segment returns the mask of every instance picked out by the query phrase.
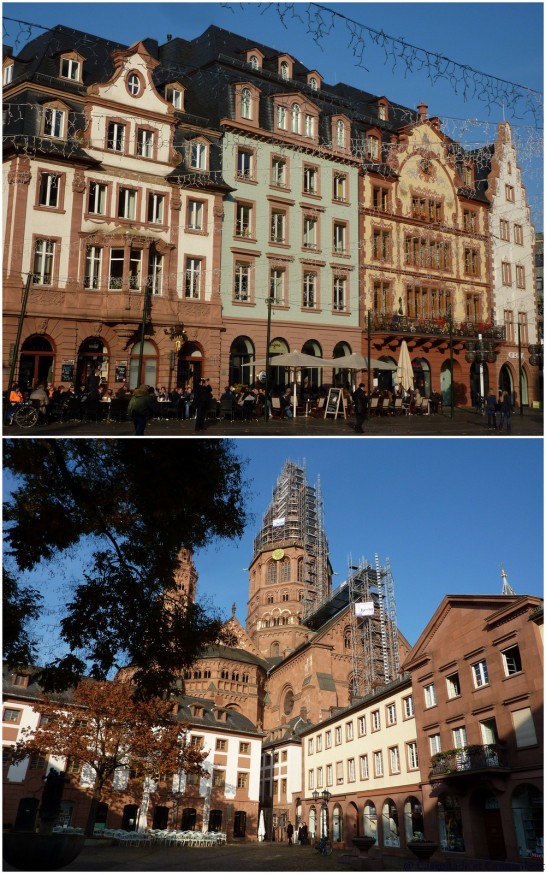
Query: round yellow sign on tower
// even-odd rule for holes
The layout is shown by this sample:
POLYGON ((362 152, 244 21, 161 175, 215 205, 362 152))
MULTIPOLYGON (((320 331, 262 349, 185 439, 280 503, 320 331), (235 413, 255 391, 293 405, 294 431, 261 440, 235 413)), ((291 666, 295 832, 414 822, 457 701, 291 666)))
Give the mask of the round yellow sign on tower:
POLYGON ((272 558, 275 560, 279 560, 283 558, 285 553, 283 549, 275 549, 272 554, 272 558))

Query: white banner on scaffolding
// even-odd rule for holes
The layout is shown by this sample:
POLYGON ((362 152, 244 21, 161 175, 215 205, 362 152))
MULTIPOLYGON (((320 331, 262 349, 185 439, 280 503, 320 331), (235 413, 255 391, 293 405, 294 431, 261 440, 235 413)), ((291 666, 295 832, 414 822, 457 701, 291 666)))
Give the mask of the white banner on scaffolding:
POLYGON ((284 526, 285 522, 285 517, 279 517, 272 520, 272 527, 280 527, 284 526))
POLYGON ((374 616, 374 601, 368 602, 360 602, 355 604, 355 617, 374 616))

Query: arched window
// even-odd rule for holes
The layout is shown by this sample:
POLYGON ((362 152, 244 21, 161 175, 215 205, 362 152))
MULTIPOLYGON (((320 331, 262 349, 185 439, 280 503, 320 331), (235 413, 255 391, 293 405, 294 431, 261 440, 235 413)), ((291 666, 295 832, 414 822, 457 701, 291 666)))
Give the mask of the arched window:
POLYGON ((364 806, 363 815, 363 823, 364 835, 372 837, 377 840, 377 813, 375 805, 372 801, 368 801, 364 806))
POLYGON ((336 804, 333 809, 332 822, 332 837, 334 841, 343 841, 343 814, 340 805, 336 804))
POLYGON ((269 605, 274 603, 274 596, 271 592, 269 595, 268 593, 266 600, 266 604, 269 605))
POLYGON ((342 120, 338 120, 336 124, 336 143, 338 147, 345 147, 345 125, 342 120))
POLYGON ((419 835, 424 835, 424 828, 422 806, 419 800, 415 796, 411 796, 406 799, 404 806, 404 813, 405 833, 406 841, 412 840, 416 833, 419 835))
POLYGON ((291 109, 291 129, 292 133, 299 134, 300 132, 300 108, 298 104, 294 103, 291 109))
POLYGON ((282 598, 280 599, 284 602, 287 602, 289 599, 289 593, 285 591, 282 594, 282 598))
POLYGON ((257 56, 253 54, 250 58, 250 64, 253 69, 259 69, 259 60, 257 56))
POLYGON ((284 698, 283 709, 284 714, 288 716, 292 713, 294 706, 295 699, 294 698, 294 693, 290 688, 286 693, 284 698))
POLYGON ((535 787, 529 784, 522 784, 515 789, 512 796, 512 813, 520 856, 528 857, 537 851, 537 846, 543 846, 543 797, 541 792, 535 787))
POLYGON ((303 582, 304 578, 304 560, 302 557, 298 559, 297 566, 297 578, 298 582, 303 582))
POLYGON ((289 558, 284 558, 281 563, 281 581, 286 582, 290 580, 291 576, 291 563, 289 558))
POLYGON ((282 61, 280 67, 280 73, 282 78, 284 79, 288 79, 289 77, 289 66, 287 62, 286 61, 282 61))
POLYGON ((273 642, 271 645, 271 656, 276 657, 280 655, 280 644, 277 642, 273 642))
POLYGON ((248 119, 252 119, 252 95, 250 89, 244 87, 241 92, 241 114, 242 118, 248 119))
POLYGON ((157 385, 157 377, 158 355, 155 345, 150 341, 145 340, 142 346, 142 366, 139 374, 139 368, 141 344, 138 343, 133 346, 131 351, 129 387, 132 389, 137 387, 142 384, 153 386, 157 385))
POLYGON ((442 851, 463 852, 465 851, 463 832, 463 824, 461 811, 458 799, 454 796, 450 795, 442 795, 438 801, 437 809, 438 821, 438 832, 442 851))
POLYGON ((270 561, 267 566, 267 583, 277 583, 277 563, 274 561, 270 561))
POLYGON ((348 650, 352 648, 352 631, 350 625, 344 629, 344 649, 348 650))

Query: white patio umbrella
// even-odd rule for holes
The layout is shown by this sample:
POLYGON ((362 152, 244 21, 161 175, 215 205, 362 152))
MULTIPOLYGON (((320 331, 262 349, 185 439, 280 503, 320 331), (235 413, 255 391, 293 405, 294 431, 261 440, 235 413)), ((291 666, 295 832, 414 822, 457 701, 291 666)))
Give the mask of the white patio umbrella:
POLYGON ((407 343, 404 339, 401 344, 398 364, 397 369, 397 382, 406 390, 413 388, 414 384, 414 374, 408 347, 407 343))
POLYGON ((260 812, 258 832, 258 841, 264 841, 266 831, 265 830, 264 815, 263 808, 260 812))
MULTIPOLYGON (((293 372, 293 399, 294 417, 296 417, 297 399, 297 390, 296 371, 299 369, 333 367, 333 361, 296 351, 270 356, 269 361, 270 367, 289 367, 293 372)), ((265 359, 257 359, 248 363, 243 366, 266 366, 267 363, 265 359)))
POLYGON ((395 364, 372 358, 368 358, 357 353, 351 353, 351 354, 339 357, 331 360, 334 367, 339 368, 355 370, 368 370, 370 362, 371 369, 389 371, 393 371, 398 368, 395 364))

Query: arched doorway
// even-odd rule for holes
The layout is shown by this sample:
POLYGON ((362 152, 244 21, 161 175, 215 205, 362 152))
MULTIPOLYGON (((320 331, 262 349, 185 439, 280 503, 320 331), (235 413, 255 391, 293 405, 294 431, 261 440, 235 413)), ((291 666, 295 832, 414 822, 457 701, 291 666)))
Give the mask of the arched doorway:
POLYGON ((297 798, 295 806, 295 823, 294 825, 295 831, 296 833, 302 820, 302 803, 300 798, 297 798))
POLYGON ((315 839, 317 835, 317 811, 315 806, 311 806, 309 812, 309 823, 308 828, 309 832, 309 836, 311 839, 315 839))
POLYGON ((442 407, 451 406, 451 388, 452 384, 451 365, 451 361, 443 361, 441 368, 441 388, 440 388, 442 399, 442 407))
POLYGON ((135 831, 138 812, 138 806, 134 804, 128 804, 124 806, 121 828, 127 831, 135 831))
POLYGON ((233 833, 234 837, 244 838, 246 834, 246 811, 236 811, 234 817, 234 828, 233 833))
POLYGON ((507 391, 513 399, 515 395, 515 388, 514 379, 511 367, 506 363, 504 363, 499 372, 499 391, 507 391))
POLYGON ((85 385, 89 377, 93 374, 97 368, 100 372, 101 381, 108 382, 108 350, 101 338, 91 337, 83 341, 78 350, 76 374, 76 386, 85 385))
POLYGON ((289 347, 285 340, 281 338, 275 338, 270 343, 269 351, 270 353, 270 366, 269 385, 270 389, 278 390, 285 387, 288 370, 284 367, 275 367, 273 358, 277 355, 289 352, 289 347))
POLYGON ((537 847, 543 851, 544 822, 543 815, 543 796, 541 791, 532 785, 528 784, 522 784, 514 790, 512 797, 512 813, 519 852, 522 857, 529 857, 537 854, 537 847))
POLYGON ((422 806, 421 802, 415 796, 409 796, 404 803, 404 826, 406 842, 411 840, 416 836, 424 836, 424 824, 422 806))
MULTIPOLYGON (((351 383, 352 371, 346 368, 333 368, 333 382, 334 386, 342 386, 347 382, 351 383)), ((333 358, 340 358, 351 354, 352 350, 348 343, 343 341, 336 344, 333 351, 333 358)))
POLYGON ((19 802, 14 825, 14 831, 34 831, 39 804, 39 800, 35 798, 22 798, 19 802))
MULTIPOLYGON (((322 368, 302 368, 297 374, 297 378, 301 379, 300 389, 304 397, 308 394, 322 385, 322 368)), ((302 347, 302 353, 316 357, 322 357, 322 351, 318 342, 314 340, 308 340, 302 347)))
POLYGON ((414 388, 418 389, 423 397, 430 397, 431 389, 431 377, 430 366, 427 360, 423 358, 414 358, 412 363, 414 374, 414 388))
POLYGON ((472 405, 476 406, 478 397, 487 395, 489 384, 489 373, 487 363, 475 361, 472 362, 470 369, 470 385, 472 405))
POLYGON ((45 337, 41 335, 33 335, 25 340, 22 345, 19 363, 19 384, 22 390, 30 390, 40 383, 52 382, 54 362, 54 351, 51 342, 45 337))
POLYGON ((354 802, 350 802, 347 807, 346 814, 347 832, 350 841, 350 837, 356 837, 360 835, 360 825, 358 809, 357 805, 354 802))
POLYGON ((465 852, 462 816, 458 799, 452 795, 442 795, 437 804, 438 830, 442 850, 452 852, 465 852))
POLYGON ((196 343, 188 342, 181 347, 178 357, 177 374, 177 387, 185 388, 188 384, 192 391, 198 384, 203 372, 203 353, 201 348, 196 343))
POLYGON ((372 801, 367 801, 363 810, 363 821, 364 835, 366 836, 373 837, 377 841, 377 811, 375 805, 372 801))
POLYGON ((474 846, 479 858, 485 858, 497 861, 502 861, 506 859, 506 851, 499 800, 493 793, 485 791, 477 791, 471 799, 471 819, 474 835, 474 846))
POLYGON ((383 845, 391 847, 400 847, 399 827, 397 807, 391 798, 384 800, 382 811, 382 821, 383 845))
MULTIPOLYGON (((377 386, 379 390, 383 391, 385 390, 392 391, 396 376, 396 369, 392 370, 393 371, 385 370, 378 370, 374 372, 377 374, 377 386)), ((392 365, 396 368, 397 363, 391 356, 381 355, 378 360, 392 365)))
POLYGON ((248 385, 254 382, 253 368, 247 363, 255 357, 255 352, 254 347, 250 339, 241 335, 233 341, 230 348, 229 359, 229 385, 236 385, 243 384, 248 385))
POLYGON ((133 346, 131 352, 130 365, 129 388, 133 389, 142 384, 150 386, 156 386, 157 380, 158 353, 154 343, 150 341, 144 341, 142 357, 142 366, 139 374, 139 367, 141 344, 140 342, 133 346))
POLYGON ((333 809, 332 820, 332 840, 340 843, 343 839, 343 813, 340 805, 336 804, 333 809))

